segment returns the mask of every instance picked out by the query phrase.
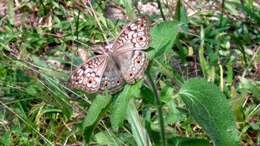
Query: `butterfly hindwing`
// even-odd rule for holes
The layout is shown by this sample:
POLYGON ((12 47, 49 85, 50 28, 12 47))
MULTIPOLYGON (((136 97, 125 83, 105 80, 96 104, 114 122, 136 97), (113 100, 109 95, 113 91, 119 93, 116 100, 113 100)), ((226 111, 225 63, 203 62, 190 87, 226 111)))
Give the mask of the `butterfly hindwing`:
POLYGON ((119 65, 120 69, 121 72, 124 78, 127 83, 132 84, 136 82, 136 81, 140 79, 144 76, 144 72, 146 69, 148 65, 148 56, 146 52, 137 50, 132 50, 134 51, 129 51, 123 52, 116 57, 116 59, 119 65))
POLYGON ((121 73, 119 69, 114 61, 111 57, 108 57, 108 63, 102 77, 101 82, 100 88, 99 91, 102 92, 106 90, 108 90, 109 93, 114 93, 122 89, 123 86, 125 82, 121 73))

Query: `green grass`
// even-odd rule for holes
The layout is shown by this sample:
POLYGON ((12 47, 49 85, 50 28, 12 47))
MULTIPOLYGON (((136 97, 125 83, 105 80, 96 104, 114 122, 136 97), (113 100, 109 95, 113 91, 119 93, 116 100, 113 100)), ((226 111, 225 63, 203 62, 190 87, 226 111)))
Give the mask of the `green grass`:
MULTIPOLYGON (((260 4, 254 1, 227 0, 223 3, 202 1, 196 4, 177 1, 177 4, 160 2, 161 8, 157 13, 149 17, 153 24, 150 32, 152 39, 150 47, 147 51, 149 55, 149 65, 144 78, 133 85, 126 85, 122 91, 114 95, 87 94, 81 91, 72 89, 67 86, 67 81, 73 69, 84 62, 76 52, 83 48, 89 57, 94 55, 90 48, 95 44, 115 39, 122 27, 130 21, 124 20, 111 20, 104 17, 105 8, 108 1, 92 1, 91 5, 76 1, 23 1, 16 1, 0 2, 0 66, 0 145, 70 145, 75 144, 82 145, 86 144, 107 145, 153 145, 206 146, 213 145, 220 146, 227 145, 231 146, 246 145, 255 146, 260 144, 260 34, 259 20, 260 16, 260 4), (162 12, 166 19, 162 20, 162 12), (54 60, 55 64, 51 64, 54 60)), ((116 4, 123 6, 131 21, 144 14, 143 11, 136 12, 135 2, 115 0, 116 4)))

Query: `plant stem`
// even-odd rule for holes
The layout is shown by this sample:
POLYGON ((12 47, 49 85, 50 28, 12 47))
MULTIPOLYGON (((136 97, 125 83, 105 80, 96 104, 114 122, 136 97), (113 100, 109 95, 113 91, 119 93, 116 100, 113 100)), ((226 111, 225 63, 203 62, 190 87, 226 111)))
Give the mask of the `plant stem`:
POLYGON ((223 18, 225 10, 225 0, 222 0, 221 7, 221 12, 220 21, 219 25, 221 26, 223 22, 223 18))
MULTIPOLYGON (((80 10, 78 8, 78 13, 76 21, 76 38, 77 42, 79 39, 79 30, 78 32, 79 22, 80 10)), ((77 51, 78 49, 78 43, 77 44, 77 51)))
POLYGON ((160 10, 161 15, 164 21, 166 20, 166 19, 163 12, 160 0, 157 0, 157 3, 160 10))
POLYGON ((158 93, 156 89, 156 87, 149 72, 146 72, 146 74, 147 76, 153 91, 156 104, 158 112, 159 120, 160 128, 160 132, 162 144, 164 146, 168 145, 166 143, 165 133, 164 122, 162 110, 162 106, 160 101, 158 93))

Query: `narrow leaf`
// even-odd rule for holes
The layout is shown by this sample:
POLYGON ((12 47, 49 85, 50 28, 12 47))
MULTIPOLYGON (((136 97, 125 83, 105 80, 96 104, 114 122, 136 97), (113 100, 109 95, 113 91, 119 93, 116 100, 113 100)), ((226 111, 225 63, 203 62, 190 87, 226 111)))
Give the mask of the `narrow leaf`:
POLYGON ((182 2, 183 1, 179 0, 177 2, 175 13, 175 20, 180 21, 178 22, 182 23, 182 28, 185 34, 189 33, 188 32, 188 22, 187 13, 185 7, 182 2))
POLYGON ((9 22, 13 25, 15 24, 15 12, 14 5, 14 1, 10 0, 9 2, 8 0, 8 18, 9 22))
POLYGON ((85 141, 88 143, 91 137, 93 131, 100 118, 105 111, 109 104, 111 100, 111 96, 109 95, 97 95, 93 102, 92 103, 83 122, 84 136, 85 141))
POLYGON ((140 116, 139 117, 138 112, 134 103, 133 100, 131 100, 128 107, 128 114, 127 112, 128 118, 128 122, 130 123, 133 135, 134 138, 138 146, 150 146, 152 145, 150 140, 149 136, 146 131, 142 120, 140 116))
POLYGON ((112 96, 107 96, 97 95, 93 102, 92 103, 87 113, 87 115, 84 120, 83 124, 83 128, 85 128, 93 125, 98 121, 101 114, 105 109, 108 105, 110 103, 111 97, 112 96))
POLYGON ((140 89, 142 85, 143 81, 141 81, 134 85, 126 85, 124 89, 120 94, 116 100, 113 105, 113 108, 111 117, 111 121, 112 127, 114 130, 118 130, 118 129, 122 124, 124 120, 126 117, 127 110, 128 104, 130 99, 134 97, 138 97, 140 94, 140 89))
POLYGON ((96 134, 95 133, 95 138, 97 142, 97 144, 102 145, 107 145, 112 146, 110 145, 116 146, 118 145, 115 140, 113 136, 108 132, 100 132, 96 134))
POLYGON ((201 68, 204 76, 207 76, 209 68, 208 62, 207 61, 204 55, 205 50, 204 49, 204 42, 205 36, 204 29, 205 28, 201 27, 201 33, 200 38, 201 40, 199 52, 199 59, 201 68))

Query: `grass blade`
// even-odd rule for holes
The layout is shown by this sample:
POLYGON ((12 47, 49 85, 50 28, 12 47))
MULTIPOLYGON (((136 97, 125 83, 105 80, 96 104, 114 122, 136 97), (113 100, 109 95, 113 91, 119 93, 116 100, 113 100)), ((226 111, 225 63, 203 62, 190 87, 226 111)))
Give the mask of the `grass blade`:
POLYGON ((138 146, 150 146, 152 145, 149 137, 143 125, 142 121, 140 117, 133 101, 135 100, 132 100, 134 99, 130 100, 128 107, 128 121, 131 125, 131 127, 133 134, 134 138, 136 141, 138 146))

